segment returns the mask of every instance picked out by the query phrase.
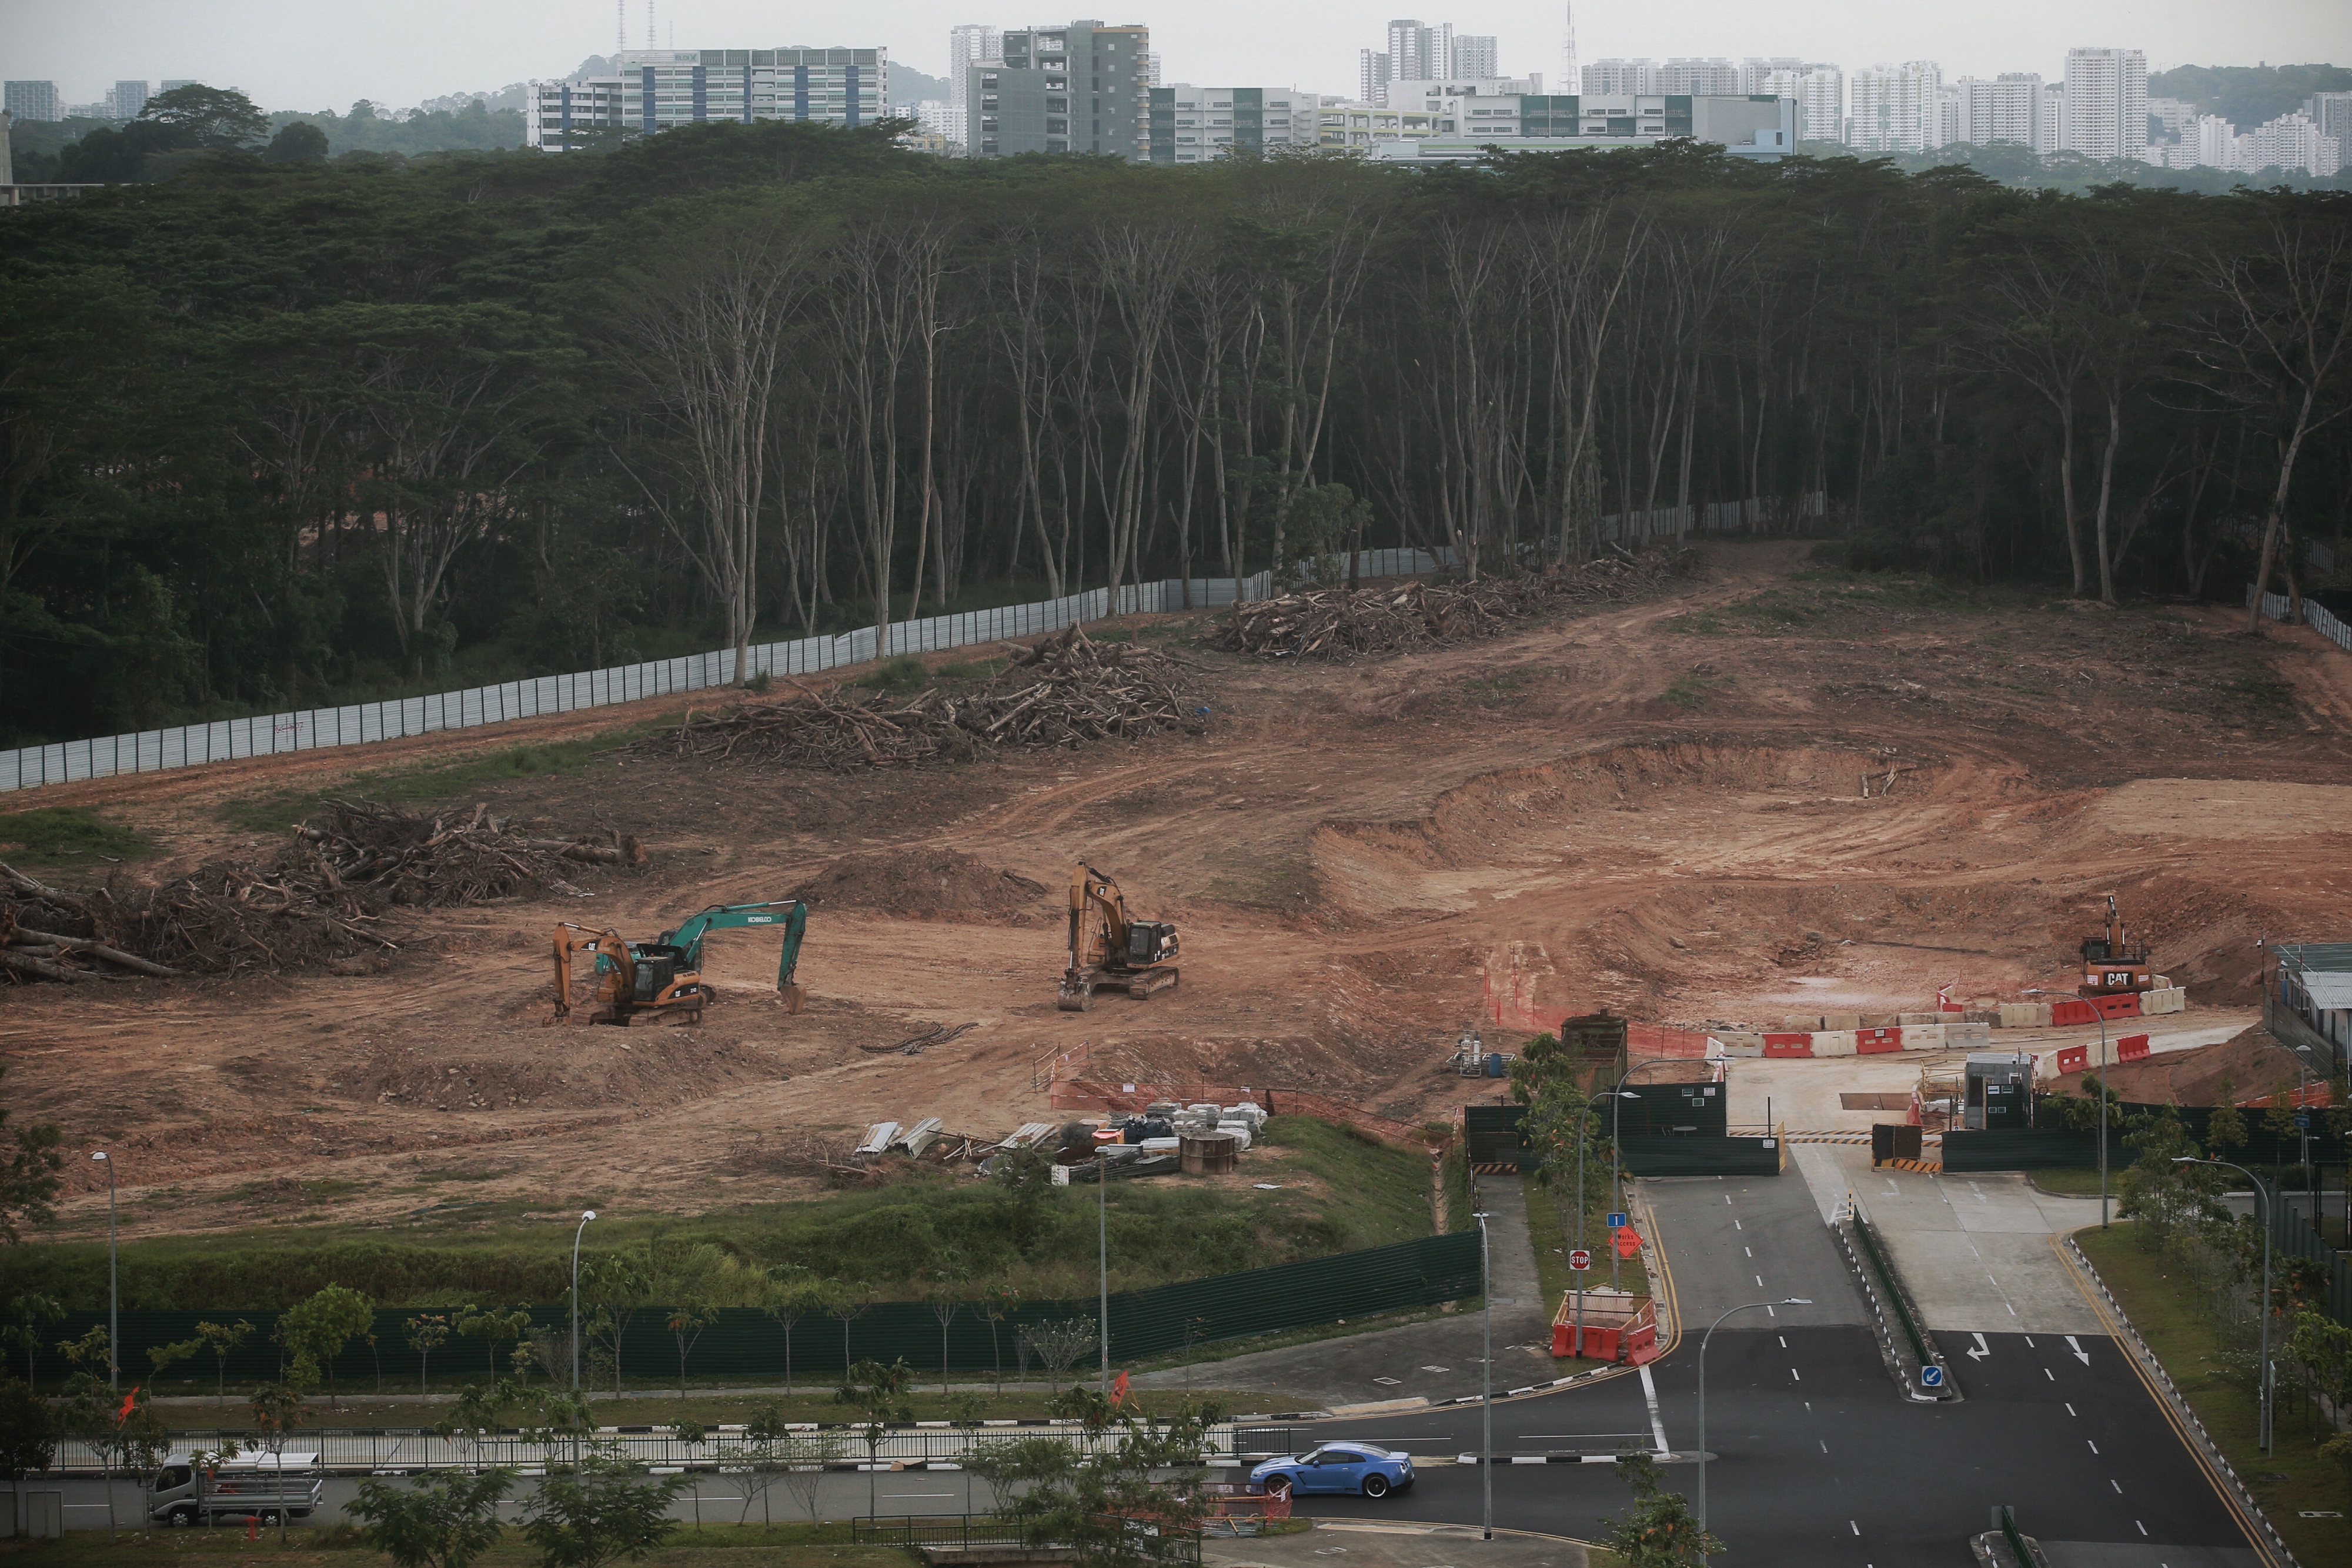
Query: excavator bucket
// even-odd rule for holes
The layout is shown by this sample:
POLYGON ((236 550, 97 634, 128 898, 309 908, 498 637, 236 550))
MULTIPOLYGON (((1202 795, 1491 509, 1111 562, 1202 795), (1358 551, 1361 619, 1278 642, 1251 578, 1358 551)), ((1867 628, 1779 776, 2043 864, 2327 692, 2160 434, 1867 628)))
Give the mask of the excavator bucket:
POLYGON ((796 983, 789 983, 779 986, 779 995, 788 1014, 799 1014, 804 1007, 807 994, 804 987, 796 983))

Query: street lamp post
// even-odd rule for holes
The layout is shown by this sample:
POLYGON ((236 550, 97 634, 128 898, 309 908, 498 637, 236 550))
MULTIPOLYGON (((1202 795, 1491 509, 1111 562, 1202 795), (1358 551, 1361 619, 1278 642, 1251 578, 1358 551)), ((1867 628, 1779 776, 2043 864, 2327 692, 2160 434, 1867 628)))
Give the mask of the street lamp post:
POLYGON ((1739 1312, 1780 1305, 1811 1304, 1811 1299, 1791 1298, 1774 1302, 1748 1303, 1729 1309, 1717 1318, 1703 1336, 1698 1360, 1698 1467, 1697 1506, 1698 1524, 1702 1537, 1706 1532, 1707 1514, 1706 1474, 1707 1454, 1706 1443, 1705 1369, 1706 1350, 1716 1328, 1725 1320, 1739 1312))
MULTIPOLYGON (((1577 1221, 1575 1251, 1585 1251, 1586 1225, 1585 1151, 1589 1142, 1585 1123, 1592 1106, 1601 1098, 1612 1096, 1612 1120, 1616 1113, 1616 1100, 1639 1097, 1622 1091, 1622 1079, 1620 1088, 1590 1095, 1580 1105, 1578 1131, 1578 1171, 1576 1189, 1577 1221)), ((1582 1358, 1581 1310, 1584 1287, 1580 1279, 1575 1281, 1575 1301, 1572 1318, 1575 1355, 1582 1358)), ((1615 1250, 1612 1239, 1612 1289, 1616 1282, 1615 1250)), ((1571 1269, 1572 1273, 1584 1272, 1571 1269)))
POLYGON ((1108 1398, 1110 1386, 1108 1301, 1108 1263, 1107 1197, 1110 1162, 1106 1146, 1098 1145, 1097 1150, 1099 1302, 1098 1337, 1100 1354, 1100 1392, 1108 1398))
POLYGON ((571 1329, 572 1349, 572 1389, 576 1396, 581 1388, 580 1365, 580 1318, 579 1271, 581 1244, 585 1224, 597 1218, 596 1211, 592 1209, 583 1211, 575 1233, 572 1274, 572 1322, 571 1329))
POLYGON ((1483 1335, 1482 1369, 1482 1435, 1481 1470, 1483 1495, 1482 1540, 1493 1540, 1492 1476, 1493 1463, 1492 1426, 1492 1379, 1491 1283, 1487 1221, 1488 1214, 1482 1210, 1475 1215, 1481 1231, 1481 1266, 1483 1335))
POLYGON ((92 1153, 91 1160, 105 1166, 109 1181, 110 1214, 109 1244, 110 1306, 109 1334, 110 1390, 119 1394, 119 1285, 117 1228, 117 1192, 114 1163, 106 1150, 92 1153))
MULTIPOLYGON (((2111 1065, 2108 1061, 2107 1039, 2105 1028, 2105 1017, 2094 1007, 2100 1033, 2100 1065, 2098 1084, 2099 1135, 2098 1162, 2101 1182, 2102 1229, 2109 1228, 2109 1207, 2107 1113, 2108 1087, 2107 1077, 2111 1065)), ((2025 994, 2057 994, 2040 988, 2030 988, 2025 994)), ((2031 1088, 2029 1084, 2028 1094, 2030 1103, 2031 1088)))
MULTIPOLYGON (((1627 1091, 1626 1084, 1639 1071, 1667 1059, 1660 1058, 1640 1062, 1628 1069, 1621 1077, 1612 1091, 1612 1166, 1613 1209, 1622 1213, 1625 1207, 1622 1181, 1623 1165, 1620 1138, 1622 1126, 1622 1103, 1627 1100, 1639 1100, 1639 1095, 1627 1091)), ((1617 1289, 1620 1283, 1619 1259, 1612 1236, 1612 1290, 1617 1289)))
POLYGON ((2273 1217, 2271 1196, 2258 1176, 2245 1167, 2228 1161, 2178 1155, 2173 1163, 2201 1164, 2230 1168, 2246 1176, 2253 1186, 2263 1233, 2260 1319, 2259 1382, 2259 1444, 2266 1456, 2273 1452, 2274 1426, 2273 1375, 2270 1354, 2271 1269, 2273 1217))

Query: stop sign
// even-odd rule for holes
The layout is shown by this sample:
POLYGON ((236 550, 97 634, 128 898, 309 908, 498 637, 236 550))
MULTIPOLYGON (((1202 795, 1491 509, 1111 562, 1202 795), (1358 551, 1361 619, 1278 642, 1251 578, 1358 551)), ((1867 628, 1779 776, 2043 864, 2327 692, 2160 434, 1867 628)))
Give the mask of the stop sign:
POLYGON ((1570 1250, 1568 1254, 1570 1269, 1574 1271, 1588 1270, 1591 1267, 1591 1256, 1589 1250, 1579 1249, 1570 1250))

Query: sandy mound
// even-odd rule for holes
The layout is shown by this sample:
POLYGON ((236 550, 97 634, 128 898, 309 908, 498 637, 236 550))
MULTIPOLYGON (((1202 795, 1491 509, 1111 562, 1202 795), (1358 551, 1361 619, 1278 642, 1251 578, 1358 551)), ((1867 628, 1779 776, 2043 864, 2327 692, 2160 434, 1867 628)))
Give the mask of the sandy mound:
MULTIPOLYGON (((2112 1072, 2113 1089, 2126 1103, 2200 1106, 2218 1104, 2223 1079, 2229 1080, 2231 1100, 2240 1103, 2267 1095, 2279 1089, 2295 1089, 2305 1080, 2297 1059, 2259 1025, 2218 1044, 2157 1055, 2140 1062, 2116 1066, 2112 1072)), ((2066 1093, 2083 1092, 2082 1074, 2070 1074, 2058 1082, 2066 1093)))
POLYGON ((1058 912, 1052 893, 1044 884, 1013 872, 990 866, 970 854, 934 851, 905 850, 845 856, 815 877, 793 889, 787 896, 806 900, 812 906, 868 910, 898 918, 1024 924, 1052 918, 1058 912))

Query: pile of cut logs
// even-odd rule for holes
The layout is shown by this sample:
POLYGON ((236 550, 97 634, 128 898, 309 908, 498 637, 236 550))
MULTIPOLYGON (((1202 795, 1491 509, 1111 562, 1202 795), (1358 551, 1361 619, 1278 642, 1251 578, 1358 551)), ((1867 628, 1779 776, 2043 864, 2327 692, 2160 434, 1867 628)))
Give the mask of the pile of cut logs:
POLYGON ((809 690, 780 702, 746 703, 692 719, 667 734, 640 743, 640 748, 710 761, 753 761, 834 769, 910 766, 942 758, 968 760, 993 747, 1073 747, 1088 741, 1137 738, 1173 731, 1200 733, 1207 727, 1205 710, 1186 704, 1179 663, 1161 653, 1133 644, 1097 643, 1076 626, 1018 652, 1004 670, 983 684, 959 690, 934 686, 906 701, 859 689, 809 690))
POLYGON ((1268 657, 1347 658, 1402 651, 1443 647, 1503 634, 1515 622, 1570 604, 1632 600, 1691 570, 1695 552, 1687 550, 1609 555, 1586 563, 1464 584, 1431 584, 1418 581, 1384 589, 1309 591, 1234 605, 1213 644, 1225 650, 1268 657))

